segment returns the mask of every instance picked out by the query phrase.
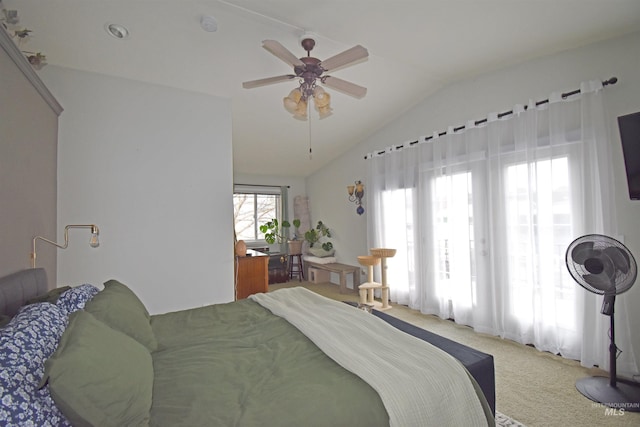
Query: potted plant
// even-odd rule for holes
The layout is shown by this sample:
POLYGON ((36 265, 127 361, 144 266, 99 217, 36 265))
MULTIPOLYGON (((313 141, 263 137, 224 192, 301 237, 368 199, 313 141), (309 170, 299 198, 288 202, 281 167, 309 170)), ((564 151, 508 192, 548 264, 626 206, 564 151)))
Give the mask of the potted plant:
POLYGON ((298 254, 302 254, 302 248, 303 240, 299 240, 298 237, 300 235, 299 228, 301 223, 300 219, 295 218, 297 219, 293 219, 292 224, 295 228, 295 231, 292 238, 288 240, 289 252, 290 255, 298 254))
POLYGON ((321 243, 321 239, 331 237, 331 233, 329 229, 322 221, 318 221, 316 227, 309 230, 305 233, 305 239, 309 244, 309 252, 313 255, 319 257, 325 257, 333 255, 335 251, 334 251, 332 242, 327 240, 321 243))
POLYGON ((302 241, 297 238, 299 234, 299 227, 301 223, 299 219, 294 219, 291 223, 285 219, 281 224, 277 219, 273 219, 265 224, 264 224, 259 227, 260 231, 264 233, 265 241, 269 244, 277 243, 282 244, 287 241, 289 245, 289 254, 297 254, 301 253, 302 241), (295 228, 295 232, 293 238, 289 240, 289 229, 292 224, 295 228))

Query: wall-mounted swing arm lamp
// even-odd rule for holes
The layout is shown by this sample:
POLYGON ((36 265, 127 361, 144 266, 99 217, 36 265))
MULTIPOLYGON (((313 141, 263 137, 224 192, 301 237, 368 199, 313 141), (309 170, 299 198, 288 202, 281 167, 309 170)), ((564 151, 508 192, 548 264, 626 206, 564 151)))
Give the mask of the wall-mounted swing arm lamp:
POLYGON ((89 243, 91 247, 95 248, 99 246, 99 229, 96 225, 90 224, 85 225, 67 225, 64 230, 64 244, 60 244, 40 236, 35 237, 32 242, 32 251, 31 255, 32 263, 32 268, 35 268, 36 252, 36 241, 41 240, 62 249, 67 249, 69 242, 69 236, 68 238, 69 229, 74 228, 89 228, 91 231, 91 237, 89 243))
POLYGON ((347 186, 347 189, 349 197, 349 201, 356 203, 357 207, 356 212, 360 215, 364 214, 364 209, 361 204, 361 200, 364 195, 364 185, 359 180, 354 183, 356 185, 351 185, 347 186))

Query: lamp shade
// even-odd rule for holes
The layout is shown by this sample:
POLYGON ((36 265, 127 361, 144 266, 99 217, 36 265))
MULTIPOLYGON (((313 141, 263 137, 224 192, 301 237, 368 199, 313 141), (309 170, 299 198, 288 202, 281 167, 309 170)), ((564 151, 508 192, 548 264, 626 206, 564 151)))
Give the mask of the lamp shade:
POLYGON ((288 97, 292 99, 297 103, 299 102, 302 97, 302 93, 300 89, 299 88, 295 88, 297 89, 293 89, 289 94, 288 97))
POLYGON ((320 119, 322 119, 331 115, 333 110, 328 106, 323 107, 319 108, 318 109, 320 119))
POLYGON ((297 108, 298 105, 299 104, 290 97, 287 97, 283 98, 283 103, 285 110, 286 110, 290 113, 294 114, 297 108))
POLYGON ((300 100, 297 104, 297 106, 294 113, 294 117, 302 119, 306 119, 307 115, 307 103, 304 99, 300 99, 300 100))
POLYGON ((314 92, 314 98, 315 104, 318 109, 329 106, 330 102, 330 95, 323 91, 316 94, 314 92))

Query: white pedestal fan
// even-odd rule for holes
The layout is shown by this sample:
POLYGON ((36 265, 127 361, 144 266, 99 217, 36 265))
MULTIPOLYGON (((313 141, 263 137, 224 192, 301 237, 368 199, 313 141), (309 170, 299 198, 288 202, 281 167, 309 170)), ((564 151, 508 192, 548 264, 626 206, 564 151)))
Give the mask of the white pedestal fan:
POLYGON ((590 234, 578 238, 571 243, 566 252, 566 264, 570 274, 577 283, 588 291, 604 296, 601 313, 610 317, 610 344, 609 348, 610 362, 609 378, 603 377, 590 377, 581 379, 576 382, 576 387, 580 393, 592 400, 613 408, 634 412, 640 412, 640 384, 632 381, 617 378, 616 369, 617 347, 615 343, 614 314, 615 297, 631 288, 637 276, 637 264, 631 252, 619 241, 607 236, 596 234, 590 234))

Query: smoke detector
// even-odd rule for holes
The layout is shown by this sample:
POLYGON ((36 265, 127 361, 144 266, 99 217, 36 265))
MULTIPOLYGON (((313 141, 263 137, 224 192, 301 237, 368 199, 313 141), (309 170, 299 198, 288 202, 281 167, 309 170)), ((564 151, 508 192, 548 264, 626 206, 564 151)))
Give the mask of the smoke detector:
POLYGON ((202 15, 201 17, 200 24, 203 30, 207 31, 208 32, 213 32, 217 31, 217 23, 216 19, 212 16, 206 15, 202 15))

